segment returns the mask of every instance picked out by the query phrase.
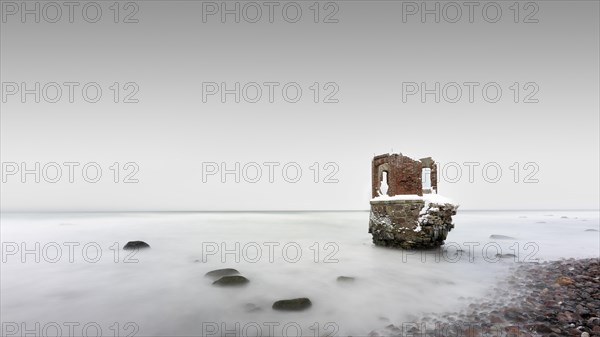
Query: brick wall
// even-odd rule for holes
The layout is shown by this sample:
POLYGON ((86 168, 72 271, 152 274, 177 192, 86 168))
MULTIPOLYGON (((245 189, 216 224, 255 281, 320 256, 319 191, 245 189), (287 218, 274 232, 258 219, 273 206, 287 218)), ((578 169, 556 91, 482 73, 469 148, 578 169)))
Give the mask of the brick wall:
MULTIPOLYGON (((412 194, 422 196, 422 171, 423 165, 421 161, 412 159, 401 154, 385 154, 373 158, 372 165, 372 198, 379 196, 379 190, 381 186, 381 180, 383 176, 382 172, 387 171, 388 185, 388 190, 386 194, 390 196, 412 194)), ((432 171, 432 186, 433 184, 433 169, 432 171)))

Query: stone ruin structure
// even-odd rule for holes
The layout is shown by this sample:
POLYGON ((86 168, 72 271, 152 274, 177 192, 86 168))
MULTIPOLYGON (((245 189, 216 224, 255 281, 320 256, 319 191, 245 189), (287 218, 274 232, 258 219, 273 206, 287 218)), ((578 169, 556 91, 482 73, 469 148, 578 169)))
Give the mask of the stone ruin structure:
POLYGON ((410 249, 425 249, 438 247, 443 244, 449 232, 454 226, 451 216, 456 214, 458 206, 450 200, 438 195, 437 176, 437 168, 434 160, 429 157, 418 160, 412 159, 401 154, 386 154, 375 156, 372 162, 372 194, 369 227, 369 231, 372 235, 374 244, 382 246, 410 249))

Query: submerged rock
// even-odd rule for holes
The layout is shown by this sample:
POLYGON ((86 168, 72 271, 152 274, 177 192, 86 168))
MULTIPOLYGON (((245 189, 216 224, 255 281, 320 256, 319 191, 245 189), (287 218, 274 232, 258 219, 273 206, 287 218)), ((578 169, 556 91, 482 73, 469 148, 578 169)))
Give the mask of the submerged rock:
POLYGON ((248 279, 243 276, 239 275, 234 275, 236 276, 224 276, 213 282, 213 285, 220 286, 240 286, 245 285, 250 282, 249 281, 248 279))
POLYGON ((496 257, 501 258, 516 258, 516 255, 514 254, 510 254, 511 253, 507 254, 496 254, 496 257))
POLYGON ((240 273, 236 269, 230 268, 225 268, 223 269, 219 269, 208 272, 205 275, 205 277, 219 278, 225 276, 239 275, 240 273))
POLYGON ((261 311, 262 309, 258 306, 253 303, 246 303, 244 306, 245 311, 248 312, 252 312, 261 311))
POLYGON ((505 240, 515 240, 516 238, 504 235, 498 235, 494 234, 489 236, 490 239, 505 240))
POLYGON ((272 307, 274 310, 287 311, 299 311, 308 309, 312 306, 312 302, 307 298, 296 298, 294 299, 280 300, 273 303, 272 307))
POLYGON ((150 245, 143 241, 130 241, 122 248, 125 250, 130 250, 146 248, 150 248, 150 245))
POLYGON ((338 282, 348 283, 350 282, 354 282, 355 280, 355 278, 354 277, 344 276, 339 276, 337 279, 338 282))

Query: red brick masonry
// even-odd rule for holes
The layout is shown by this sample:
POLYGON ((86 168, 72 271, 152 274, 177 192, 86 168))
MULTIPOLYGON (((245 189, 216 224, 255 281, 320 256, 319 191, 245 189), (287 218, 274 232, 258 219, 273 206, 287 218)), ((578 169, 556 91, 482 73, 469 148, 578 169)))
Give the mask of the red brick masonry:
POLYGON ((431 168, 431 182, 432 190, 437 191, 437 170, 434 159, 428 158, 423 158, 419 160, 414 160, 401 154, 382 154, 374 157, 372 163, 372 199, 380 195, 381 182, 383 178, 383 172, 387 172, 388 196, 403 195, 423 195, 422 184, 422 168, 431 168))

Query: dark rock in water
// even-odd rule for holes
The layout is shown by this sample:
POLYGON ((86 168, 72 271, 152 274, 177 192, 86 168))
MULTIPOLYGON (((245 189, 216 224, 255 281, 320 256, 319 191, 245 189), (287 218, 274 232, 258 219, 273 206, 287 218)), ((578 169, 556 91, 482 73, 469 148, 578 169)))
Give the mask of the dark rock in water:
POLYGON ((146 248, 150 248, 150 245, 146 243, 143 241, 130 241, 122 248, 125 250, 130 250, 146 248))
POLYGON ((219 278, 225 276, 239 275, 240 273, 236 269, 230 268, 225 268, 223 269, 219 269, 211 271, 205 274, 206 277, 219 278))
POLYGON ((298 311, 305 310, 311 307, 312 305, 311 301, 307 298, 297 298, 295 299, 281 300, 274 302, 272 307, 274 310, 289 311, 298 311))
POLYGON ((245 285, 250 282, 249 281, 248 279, 240 275, 237 275, 233 276, 224 276, 213 282, 213 285, 222 286, 240 286, 245 285))
POLYGON ((344 276, 339 276, 337 279, 338 282, 342 282, 347 283, 356 281, 354 277, 344 276))
POLYGON ((589 232, 598 232, 598 230, 596 229, 587 229, 584 231, 589 232))
POLYGON ((517 256, 514 254, 496 254, 496 257, 501 258, 514 258, 517 256))
POLYGON ((512 237, 503 235, 490 235, 490 239, 507 240, 513 240, 516 238, 512 237))

